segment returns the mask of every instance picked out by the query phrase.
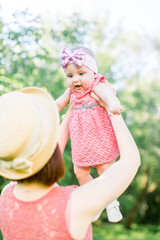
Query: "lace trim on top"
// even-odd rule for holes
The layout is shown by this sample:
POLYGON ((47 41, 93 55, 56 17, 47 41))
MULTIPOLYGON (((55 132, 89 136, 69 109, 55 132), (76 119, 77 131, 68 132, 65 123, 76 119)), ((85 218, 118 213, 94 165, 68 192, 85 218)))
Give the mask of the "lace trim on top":
MULTIPOLYGON (((73 240, 68 230, 67 221, 69 221, 68 216, 66 221, 65 214, 67 205, 71 192, 78 186, 73 186, 61 187, 57 186, 54 188, 44 196, 38 199, 31 202, 26 202, 19 200, 14 196, 13 191, 14 186, 10 186, 3 194, 0 199, 0 226, 3 236, 5 240, 23 240, 21 239, 30 240, 64 240, 73 240)), ((91 240, 92 238, 92 232, 90 227, 84 239, 91 240)))

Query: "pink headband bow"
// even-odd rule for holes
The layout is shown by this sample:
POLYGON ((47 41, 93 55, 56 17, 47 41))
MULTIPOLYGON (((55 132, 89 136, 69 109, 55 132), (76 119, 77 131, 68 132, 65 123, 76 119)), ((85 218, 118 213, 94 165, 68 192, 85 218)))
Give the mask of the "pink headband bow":
POLYGON ((85 52, 82 48, 76 49, 73 52, 72 50, 68 48, 64 48, 61 55, 61 63, 63 68, 64 68, 69 64, 73 63, 80 67, 83 65, 84 65, 93 71, 93 72, 98 73, 97 66, 95 59, 89 55, 85 53, 85 52))

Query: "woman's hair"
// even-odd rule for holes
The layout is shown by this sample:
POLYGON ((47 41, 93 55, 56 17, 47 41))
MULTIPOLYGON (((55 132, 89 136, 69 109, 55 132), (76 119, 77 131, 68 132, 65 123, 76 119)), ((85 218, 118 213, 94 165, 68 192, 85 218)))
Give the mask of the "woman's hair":
POLYGON ((61 178, 64 176, 65 167, 63 158, 58 145, 57 145, 55 150, 49 161, 47 163, 39 172, 32 176, 28 178, 21 180, 17 181, 20 182, 32 182, 37 181, 42 183, 46 185, 51 185, 56 182, 61 178))

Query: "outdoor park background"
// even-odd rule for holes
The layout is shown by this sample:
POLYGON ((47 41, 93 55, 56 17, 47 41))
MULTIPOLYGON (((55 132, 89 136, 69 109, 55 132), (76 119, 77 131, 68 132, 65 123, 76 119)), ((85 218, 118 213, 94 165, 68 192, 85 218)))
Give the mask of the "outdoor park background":
MULTIPOLYGON (((123 117, 126 123, 134 137, 140 151, 142 163, 138 173, 130 186, 124 194, 119 198, 121 210, 124 217, 120 224, 109 224, 104 210, 99 220, 93 224, 93 240, 103 240, 107 239, 120 240, 156 240, 160 239, 160 166, 159 162, 160 156, 160 86, 160 29, 151 34, 144 31, 125 30, 120 22, 111 26, 109 14, 99 14, 89 19, 82 16, 80 12, 76 11, 71 13, 69 17, 65 17, 57 16, 55 20, 41 16, 36 16, 26 9, 22 11, 17 9, 9 22, 6 21, 1 8, 0 9, 0 95, 10 91, 19 89, 28 86, 34 86, 41 87, 49 91, 52 96, 56 99, 64 90, 67 86, 63 71, 60 66, 60 55, 61 51, 64 46, 71 46, 72 44, 89 46, 94 51, 98 61, 99 73, 104 74, 106 78, 114 85, 117 91, 117 95, 124 107, 123 117)), ((61 185, 78 184, 73 172, 73 168, 71 160, 70 142, 69 140, 64 155, 66 170, 65 176, 60 182, 61 185)), ((0 191, 8 181, 0 177, 0 191)), ((96 177, 96 173, 93 169, 92 174, 96 177)), ((65 114, 65 109, 61 114, 65 114)))

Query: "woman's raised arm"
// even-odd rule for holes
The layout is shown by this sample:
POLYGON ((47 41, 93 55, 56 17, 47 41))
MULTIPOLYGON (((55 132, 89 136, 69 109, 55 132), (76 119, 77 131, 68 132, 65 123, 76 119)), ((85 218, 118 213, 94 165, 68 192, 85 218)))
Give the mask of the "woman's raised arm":
POLYGON ((134 140, 123 119, 121 115, 115 115, 110 117, 115 133, 117 140, 120 152, 120 159, 109 167, 102 175, 77 189, 72 193, 71 202, 71 223, 70 228, 71 234, 75 237, 83 237, 85 234, 89 225, 92 221, 93 218, 111 202, 120 196, 126 189, 130 184, 135 176, 140 165, 140 157, 138 149, 134 140))

